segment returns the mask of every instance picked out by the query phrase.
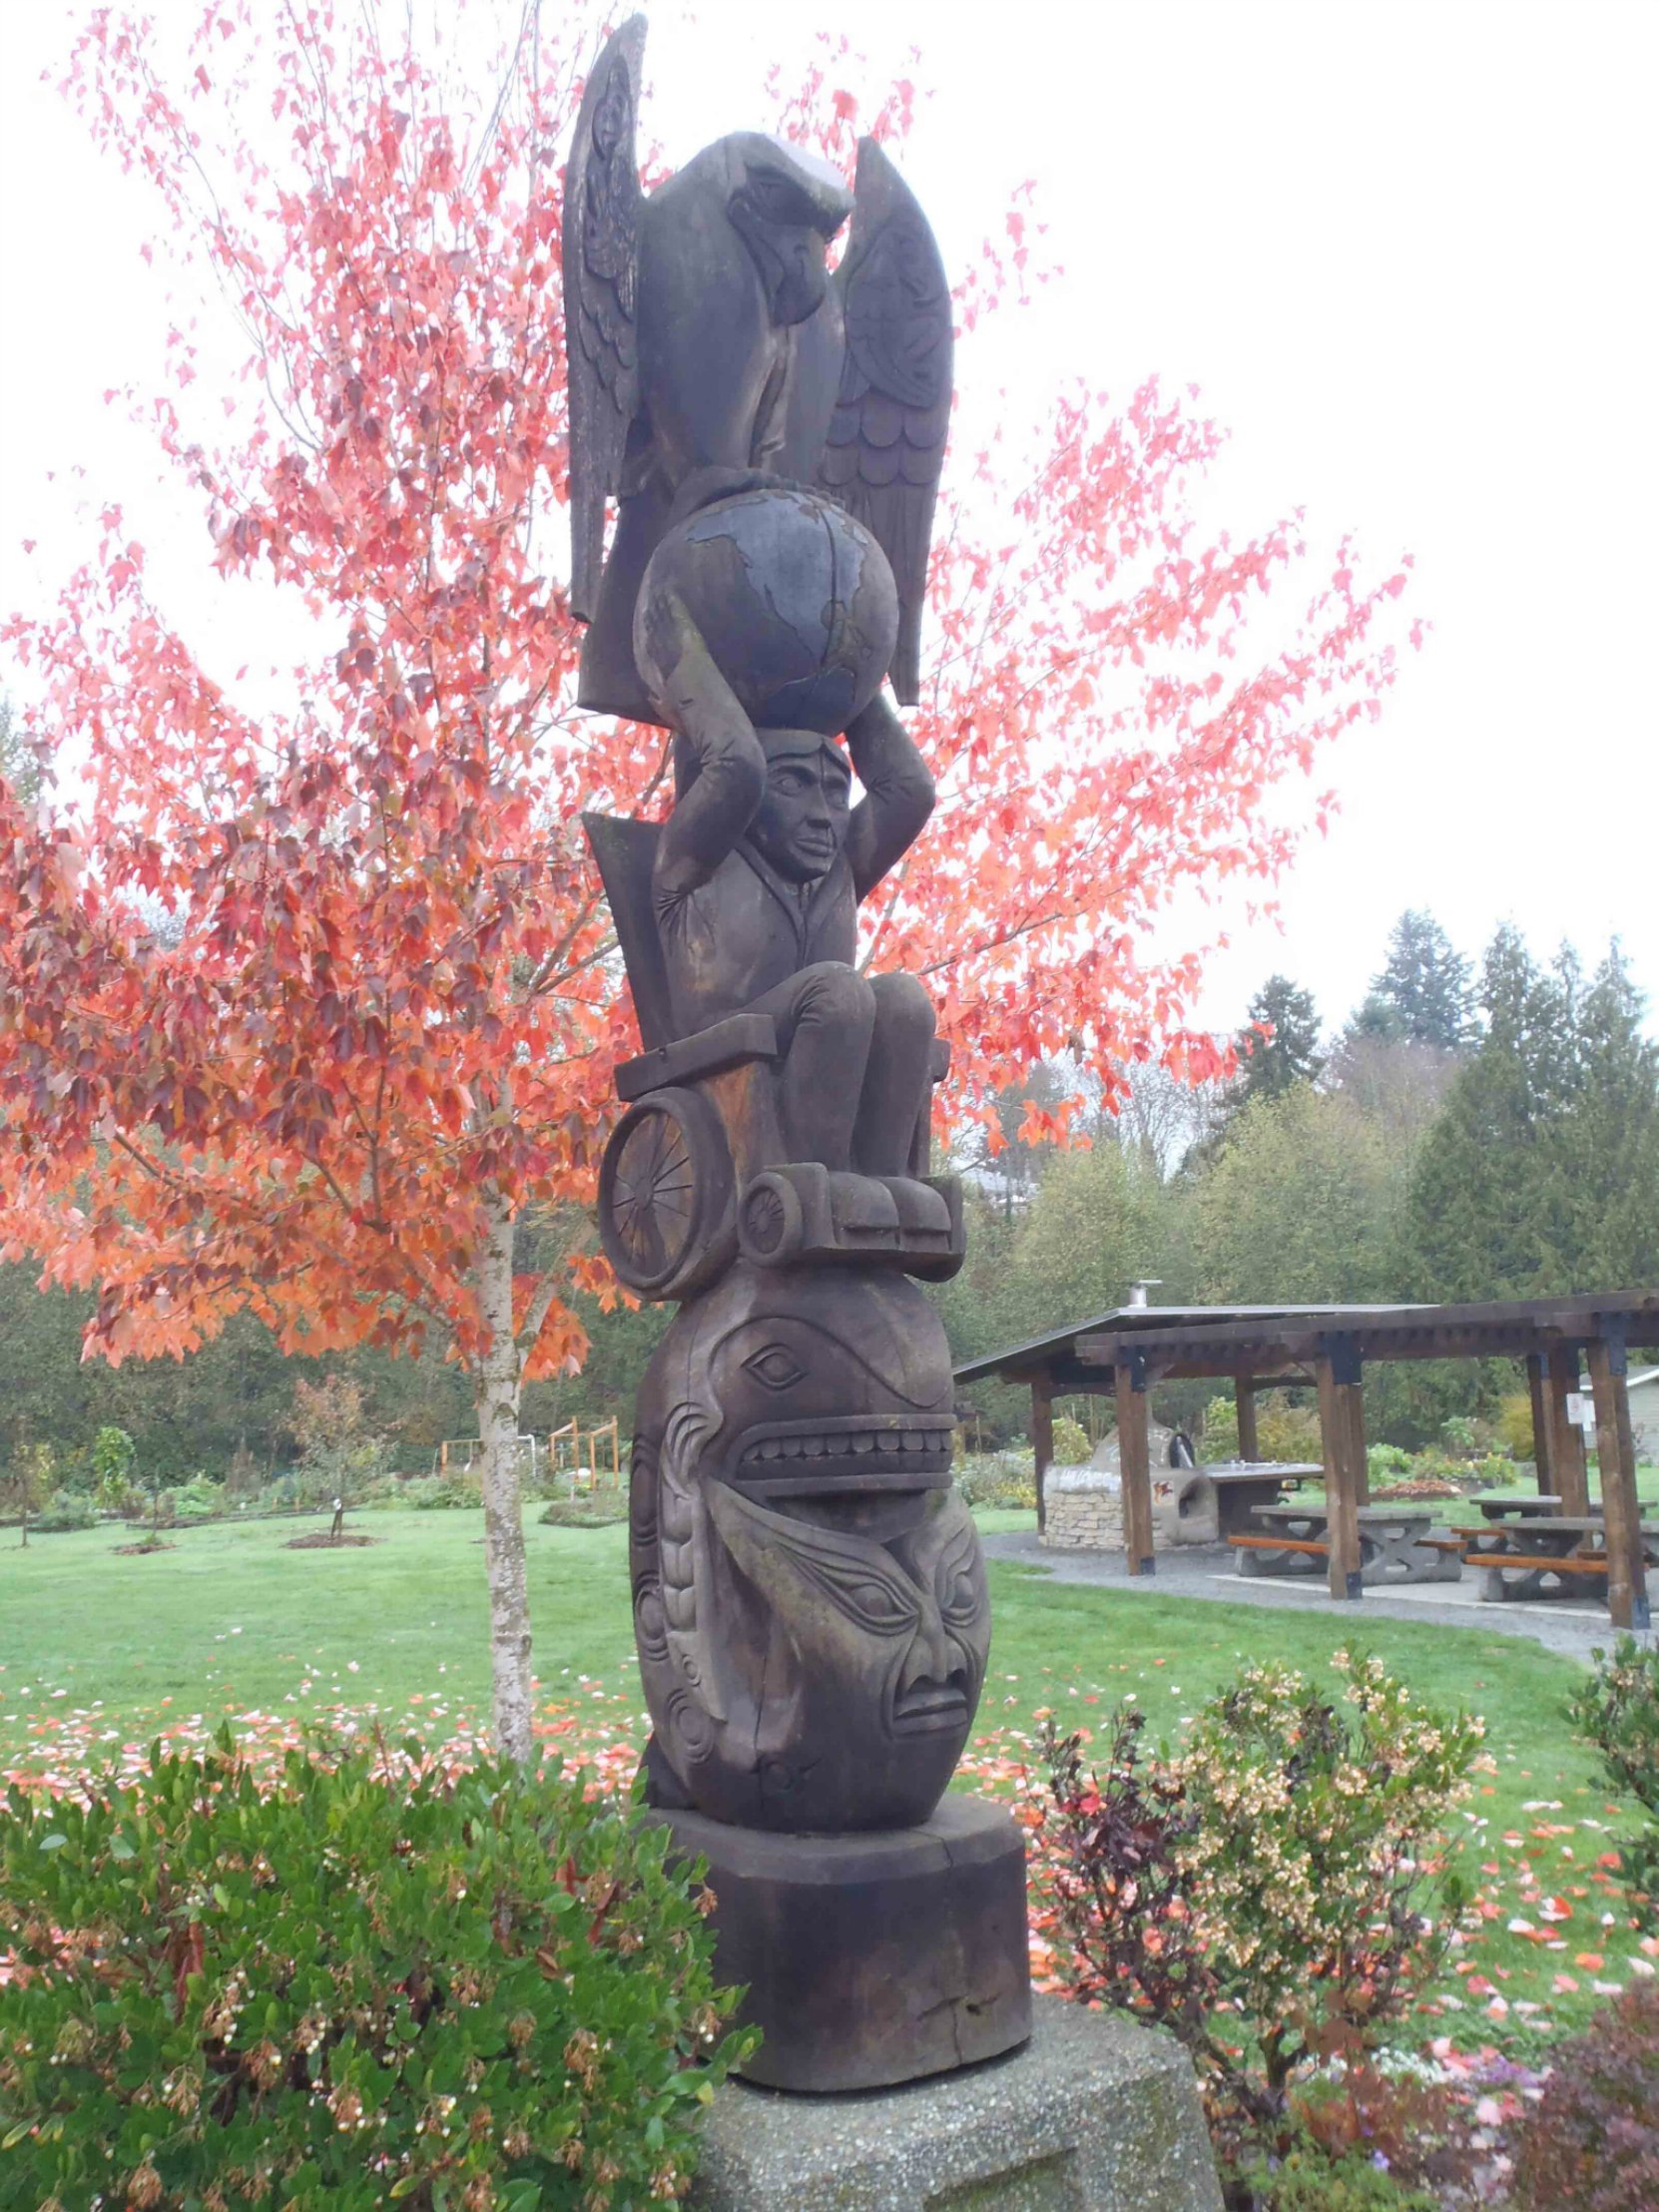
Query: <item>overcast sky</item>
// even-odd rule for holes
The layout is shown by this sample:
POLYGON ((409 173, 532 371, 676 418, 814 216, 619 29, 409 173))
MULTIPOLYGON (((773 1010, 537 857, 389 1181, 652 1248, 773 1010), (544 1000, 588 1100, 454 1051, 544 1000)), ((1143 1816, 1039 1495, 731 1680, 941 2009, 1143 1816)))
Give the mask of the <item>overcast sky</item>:
MULTIPOLYGON (((1031 177, 1064 276, 973 368, 1031 414, 1069 371, 1126 394, 1148 372, 1201 388, 1202 404, 1233 432, 1213 507, 1241 533, 1301 504, 1319 542, 1354 529, 1381 564, 1414 552, 1413 610, 1434 626, 1374 730, 1349 738, 1321 771, 1344 805, 1330 838, 1310 843, 1283 893, 1284 934, 1248 929, 1212 967, 1200 1018, 1229 1029, 1273 968, 1308 984, 1331 1025, 1358 1002, 1401 908, 1428 906, 1470 954, 1508 917, 1544 952, 1566 935, 1591 959, 1618 933, 1646 990, 1659 995, 1659 749, 1652 676, 1659 483, 1654 284, 1659 142, 1652 120, 1659 14, 1649 0, 1399 0, 1360 8, 1346 0, 1167 0, 989 9, 965 0, 703 0, 694 23, 668 4, 651 9, 651 123, 676 162, 722 131, 758 121, 756 88, 768 53, 794 57, 820 21, 842 25, 889 75, 914 43, 927 100, 902 161, 953 266, 999 221, 1012 184, 1031 177)), ((200 524, 101 396, 108 386, 154 372, 166 310, 136 248, 155 218, 145 190, 94 159, 70 110, 37 79, 67 48, 66 9, 0 3, 0 610, 42 607, 89 539, 74 502, 123 497, 188 630, 199 620, 200 524)), ((150 0, 158 16, 194 18, 199 0, 150 0)))

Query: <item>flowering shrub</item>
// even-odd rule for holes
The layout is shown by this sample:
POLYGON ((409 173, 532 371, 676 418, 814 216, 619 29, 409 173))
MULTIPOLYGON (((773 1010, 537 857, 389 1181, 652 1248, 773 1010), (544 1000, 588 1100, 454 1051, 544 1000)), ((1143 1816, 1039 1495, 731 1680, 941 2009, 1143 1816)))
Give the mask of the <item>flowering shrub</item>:
POLYGON ((389 1502, 417 1510, 465 1509, 482 1506, 481 1476, 469 1469, 456 1469, 445 1473, 412 1477, 397 1484, 389 1502))
POLYGON ((1437 2212, 1441 2199, 1424 2191, 1400 2187, 1385 2164, 1379 2164, 1374 2155, 1356 2151, 1332 2159, 1315 2143, 1297 2143, 1281 2158, 1252 2164, 1245 2177, 1253 2212, 1437 2212))
POLYGON ((61 1486, 53 1492, 45 1507, 35 1514, 31 1524, 35 1531, 43 1533, 77 1531, 96 1526, 99 1515, 93 1499, 85 1493, 61 1486))
POLYGON ((224 1487, 199 1471, 186 1482, 162 1491, 161 1518, 166 1525, 189 1525, 221 1517, 225 1510, 226 1500, 224 1487))
POLYGON ((1088 1464, 1092 1455, 1092 1448, 1086 1431, 1078 1421, 1068 1416, 1060 1416, 1054 1420, 1052 1428, 1052 1445, 1053 1463, 1062 1466, 1080 1466, 1088 1464))
POLYGON ((1524 2212, 1650 2212, 1659 2201, 1659 1986, 1649 1982, 1632 1987, 1600 2015, 1590 2031, 1561 2045, 1541 2099, 1521 2132, 1516 2150, 1515 2195, 1524 2212))
POLYGON ((1146 1715, 1125 1703, 1111 1715, 1104 1763, 1085 1770, 1079 1735, 1060 1737, 1051 1718, 1044 1718, 1039 1739, 1050 1790, 1043 1828, 1043 1879, 1070 1946, 1067 1980, 1082 2001, 1103 2000, 1147 2010, 1194 2048, 1202 2042, 1214 1986, 1185 1898, 1178 1853, 1199 1823, 1178 1779, 1146 1756, 1142 1743, 1146 1715))
POLYGON ((97 1431, 91 1453, 97 1506, 102 1510, 126 1515, 142 1508, 142 1492, 131 1476, 137 1448, 131 1435, 116 1424, 104 1424, 97 1431))
POLYGON ((1414 2068, 1386 2071, 1364 2057, 1296 2087, 1289 2102, 1286 2141, 1273 2157, 1259 2157, 1245 2171, 1257 2212, 1360 2212, 1360 2207, 1387 2207, 1389 2212, 1434 2212, 1441 2204, 1472 2202, 1483 2157, 1471 2138, 1467 2097, 1449 2081, 1422 2079, 1414 2068))
POLYGON ((1042 1828, 1044 1875, 1067 1950, 1060 1969, 1080 1994, 1147 2009, 1182 2037, 1197 2059, 1215 2111, 1263 2127, 1279 2123, 1297 2069, 1336 2054, 1362 2055, 1443 1948, 1462 1901, 1459 1884, 1433 1864, 1434 1841, 1481 1741, 1479 1720, 1437 1714, 1386 1673, 1380 1661, 1338 1652, 1332 1662, 1345 1687, 1335 1700, 1283 1665, 1252 1667, 1201 1710, 1182 1755, 1147 1767, 1133 1719, 1116 1718, 1106 1772, 1084 1776, 1076 1739, 1046 1738, 1049 1797, 1042 1828))
POLYGON ((1598 1648, 1592 1653, 1598 1667, 1568 1704, 1568 1718, 1600 1751, 1612 1787, 1635 1796, 1650 1816, 1641 1835, 1619 1839, 1621 1874, 1631 1908, 1640 1925, 1659 1929, 1659 1647, 1642 1648, 1629 1634, 1619 1636, 1611 1656, 1598 1648))
POLYGON ((226 1737, 201 1756, 153 1755, 137 1781, 91 1776, 80 1799, 45 1800, 13 1789, 0 1833, 0 1928, 16 1950, 0 2028, 0 2196, 60 2211, 94 2201, 175 2212, 276 2204, 344 2212, 397 2200, 419 2212, 634 2206, 684 2195, 691 2167, 694 2110, 739 2051, 714 1984, 698 1900, 664 1864, 666 1841, 549 1767, 527 1777, 505 1764, 441 1771, 411 1742, 400 1757, 316 1745, 261 1778, 226 1737))
MULTIPOLYGON (((1319 1462, 1323 1453, 1316 1407, 1290 1405, 1279 1392, 1266 1393, 1257 1401, 1258 1453, 1265 1462, 1319 1462)), ((1209 1400, 1204 1412, 1199 1454, 1202 1463, 1232 1460, 1240 1456, 1236 1405, 1230 1395, 1209 1400)))
POLYGON ((1034 1509, 1036 1501, 1034 1465, 1030 1454, 1004 1453, 967 1454, 955 1465, 955 1481, 959 1494, 970 1507, 1020 1508, 1034 1509))
POLYGON ((1199 1822, 1178 1855, 1224 2004, 1235 2011, 1260 2068, 1260 2082, 1237 2081, 1248 2107, 1278 2109, 1297 2063, 1350 2042, 1368 2046, 1378 2026, 1401 2007, 1412 1979, 1435 1961, 1463 1901, 1454 1876, 1430 1871, 1436 1839, 1449 1809, 1463 1794, 1484 1725, 1474 1717, 1444 1715, 1420 1701, 1378 1660, 1339 1650, 1331 1663, 1345 1686, 1335 1701, 1285 1665, 1255 1666, 1202 1710, 1176 1771, 1199 1822))

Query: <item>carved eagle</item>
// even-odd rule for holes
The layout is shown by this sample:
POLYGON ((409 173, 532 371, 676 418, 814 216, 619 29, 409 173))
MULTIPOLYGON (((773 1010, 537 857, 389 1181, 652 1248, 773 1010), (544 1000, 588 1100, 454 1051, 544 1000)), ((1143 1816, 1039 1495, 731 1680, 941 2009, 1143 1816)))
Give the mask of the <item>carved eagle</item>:
POLYGON ((715 484, 751 471, 820 487, 852 512, 883 546, 897 585, 901 619, 889 676, 900 702, 915 702, 929 543, 952 394, 952 318, 949 290, 933 236, 913 196, 874 140, 860 141, 848 248, 834 276, 826 276, 825 249, 848 212, 844 185, 816 157, 755 133, 720 140, 648 198, 641 192, 635 147, 645 20, 635 16, 607 41, 585 89, 565 178, 563 277, 569 387, 573 613, 595 625, 584 654, 584 701, 620 713, 643 711, 628 638, 640 576, 687 480, 709 471, 715 484), (605 559, 605 504, 623 501, 616 542, 605 559))

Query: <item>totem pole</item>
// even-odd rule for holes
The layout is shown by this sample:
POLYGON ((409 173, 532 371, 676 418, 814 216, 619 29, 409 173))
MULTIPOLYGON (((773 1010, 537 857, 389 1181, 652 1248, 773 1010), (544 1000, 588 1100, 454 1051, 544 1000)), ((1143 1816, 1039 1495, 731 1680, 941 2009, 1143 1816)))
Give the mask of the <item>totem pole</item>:
POLYGON ((991 1630, 977 1530, 951 1483, 952 1378, 943 1330, 916 1281, 949 1277, 964 1257, 958 1183, 929 1173, 930 1091, 948 1066, 921 983, 856 966, 856 907, 920 834, 932 807, 932 779, 882 688, 913 705, 931 520, 951 398, 951 302, 933 238, 912 197, 873 140, 860 144, 855 195, 816 158, 758 133, 723 138, 645 199, 634 153, 644 19, 610 39, 586 88, 567 174, 563 253, 571 420, 572 608, 586 621, 580 700, 671 732, 675 793, 666 821, 587 817, 646 1049, 616 1074, 624 1108, 601 1167, 601 1232, 619 1279, 642 1297, 680 1305, 639 1391, 630 1489, 636 1644, 654 1730, 646 1758, 647 1802, 684 1850, 709 1859, 722 1977, 749 1984, 746 2013, 766 2034, 751 2076, 779 2087, 822 2091, 892 2083, 1004 2052, 1030 2033, 1023 1849, 1015 1824, 986 1802, 943 1794, 969 1734, 991 1630), (826 248, 850 213, 848 249, 831 277, 826 248), (607 558, 605 499, 620 509, 607 558))

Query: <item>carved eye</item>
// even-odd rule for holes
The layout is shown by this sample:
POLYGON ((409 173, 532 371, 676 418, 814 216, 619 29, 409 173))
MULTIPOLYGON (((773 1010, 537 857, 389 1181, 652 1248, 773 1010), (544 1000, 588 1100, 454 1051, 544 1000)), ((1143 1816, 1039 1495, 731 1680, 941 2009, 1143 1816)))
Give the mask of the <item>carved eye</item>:
POLYGON ((872 1634, 887 1635, 914 1628, 918 1618, 917 1606, 899 1581, 888 1582, 880 1574, 850 1560, 804 1549, 797 1553, 799 1564, 848 1617, 872 1634))
POLYGON ((772 1343, 742 1363, 746 1370, 768 1388, 775 1391, 787 1390, 805 1379, 806 1372, 783 1344, 772 1343))
POLYGON ((800 225, 810 220, 811 208, 797 187, 789 180, 775 172, 760 169, 749 171, 750 189, 757 212, 767 222, 783 226, 800 225))
POLYGON ((844 1578, 838 1575, 830 1578, 848 1612, 865 1628, 877 1633, 887 1633, 912 1626, 915 1620, 915 1610, 904 1603, 893 1589, 872 1577, 844 1578))
POLYGON ((950 1579, 948 1588, 940 1599, 940 1610, 944 1618, 954 1626, 969 1625, 978 1614, 980 1607, 979 1595, 975 1579, 965 1570, 960 1570, 950 1579))
POLYGON ((964 1626, 972 1623, 981 1610, 980 1580, 975 1571, 974 1546, 970 1538, 954 1544, 941 1560, 936 1575, 935 1584, 941 1616, 953 1626, 964 1626))

